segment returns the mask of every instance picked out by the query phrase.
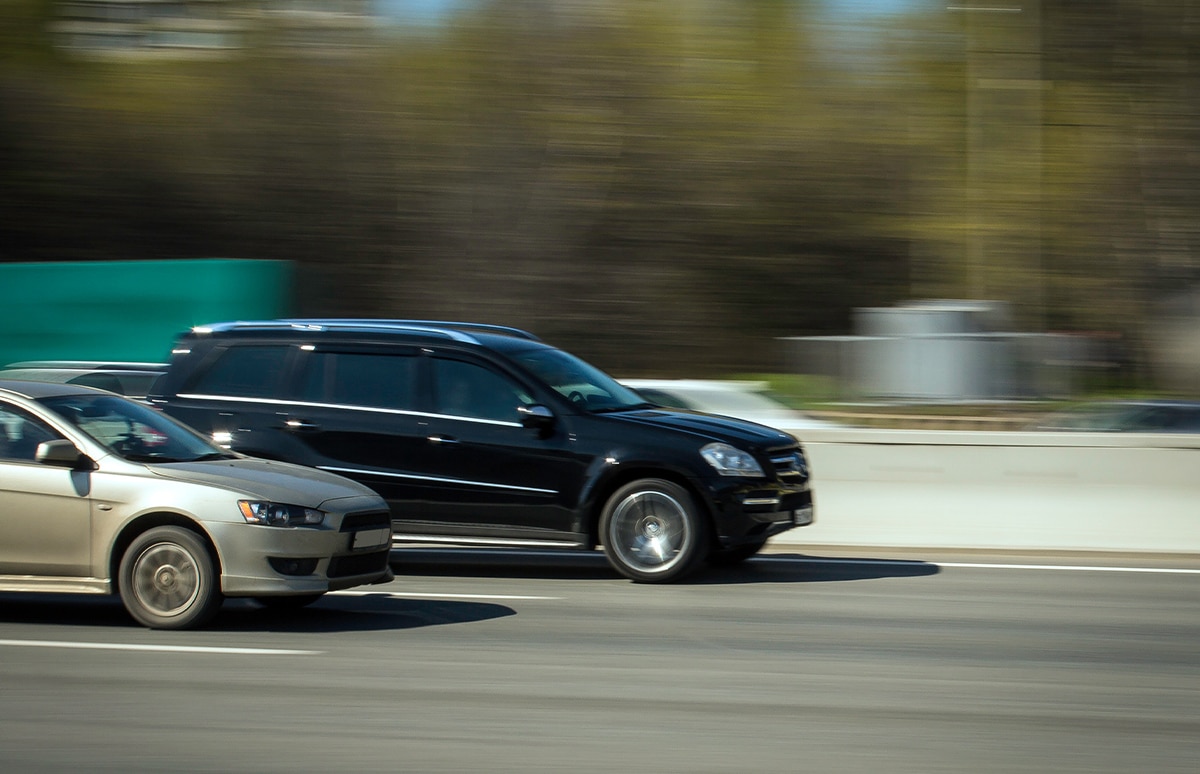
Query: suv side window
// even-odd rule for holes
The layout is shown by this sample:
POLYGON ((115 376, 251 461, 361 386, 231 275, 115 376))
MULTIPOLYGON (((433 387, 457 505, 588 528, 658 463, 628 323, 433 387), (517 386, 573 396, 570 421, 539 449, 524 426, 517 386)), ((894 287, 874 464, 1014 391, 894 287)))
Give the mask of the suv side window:
POLYGON ((532 400, 527 392, 504 376, 476 364, 452 359, 434 358, 432 362, 434 367, 435 412, 445 415, 511 422, 520 422, 517 406, 528 405, 532 400))
POLYGON ((318 351, 309 354, 301 381, 300 399, 309 402, 395 409, 415 409, 415 378, 418 360, 415 356, 407 355, 318 351))
POLYGON ((215 362, 201 374, 190 388, 191 392, 212 395, 257 398, 278 397, 275 384, 287 361, 291 348, 287 346, 265 346, 250 345, 231 347, 219 354, 215 362))

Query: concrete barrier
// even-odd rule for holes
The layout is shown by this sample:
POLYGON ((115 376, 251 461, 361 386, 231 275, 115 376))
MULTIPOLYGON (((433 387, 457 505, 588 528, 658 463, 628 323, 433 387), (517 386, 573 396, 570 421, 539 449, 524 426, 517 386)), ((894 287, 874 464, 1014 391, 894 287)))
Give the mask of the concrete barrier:
POLYGON ((816 509, 816 524, 775 537, 775 544, 1016 550, 1200 553, 1200 435, 987 432, 856 429, 798 431, 811 463, 816 509))

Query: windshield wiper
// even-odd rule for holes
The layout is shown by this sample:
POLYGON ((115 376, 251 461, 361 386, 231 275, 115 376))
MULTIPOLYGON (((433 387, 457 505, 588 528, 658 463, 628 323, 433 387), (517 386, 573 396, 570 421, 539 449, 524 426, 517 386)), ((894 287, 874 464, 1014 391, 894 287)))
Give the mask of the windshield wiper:
POLYGON ((657 408, 656 404, 645 402, 640 403, 597 408, 591 410, 591 413, 597 414, 604 413, 609 413, 650 408, 657 408))
POLYGON ((235 459, 236 455, 224 452, 211 452, 195 458, 189 461, 198 462, 231 459, 235 459))

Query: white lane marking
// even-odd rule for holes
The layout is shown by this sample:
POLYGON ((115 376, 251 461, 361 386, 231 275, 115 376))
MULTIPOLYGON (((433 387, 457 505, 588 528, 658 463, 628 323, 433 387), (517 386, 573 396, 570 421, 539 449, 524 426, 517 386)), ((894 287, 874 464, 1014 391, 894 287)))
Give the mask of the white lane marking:
POLYGON ((1031 570, 1064 571, 1109 572, 1118 573, 1182 574, 1200 574, 1200 569, 1172 568, 1120 567, 1076 565, 1050 565, 1016 564, 962 563, 940 563, 934 563, 941 567, 966 568, 1031 570))
POLYGON ((1 639, 0 646, 85 649, 126 651, 217 654, 222 655, 320 655, 323 651, 281 649, 183 646, 133 644, 27 640, 15 640, 1 639))
POLYGON ((563 597, 545 596, 470 594, 443 593, 431 592, 387 592, 365 591, 334 591, 329 595, 348 596, 383 596, 399 598, 457 599, 506 600, 561 600, 563 597))
POLYGON ((924 567, 986 569, 1098 572, 1200 575, 1200 569, 1129 567, 1083 565, 1049 565, 1027 564, 945 562, 914 560, 871 560, 849 559, 792 558, 760 556, 759 560, 771 562, 821 564, 835 564, 924 567))

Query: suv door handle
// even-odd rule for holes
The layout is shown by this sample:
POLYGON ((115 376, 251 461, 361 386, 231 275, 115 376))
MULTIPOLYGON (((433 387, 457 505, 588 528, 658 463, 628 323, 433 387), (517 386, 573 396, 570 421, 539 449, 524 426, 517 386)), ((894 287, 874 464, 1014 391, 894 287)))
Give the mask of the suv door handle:
POLYGON ((428 436, 427 440, 433 444, 442 445, 453 445, 461 443, 457 438, 439 434, 428 436))
POLYGON ((285 422, 287 429, 299 432, 313 432, 320 429, 320 425, 306 420, 296 419, 287 419, 285 422))

